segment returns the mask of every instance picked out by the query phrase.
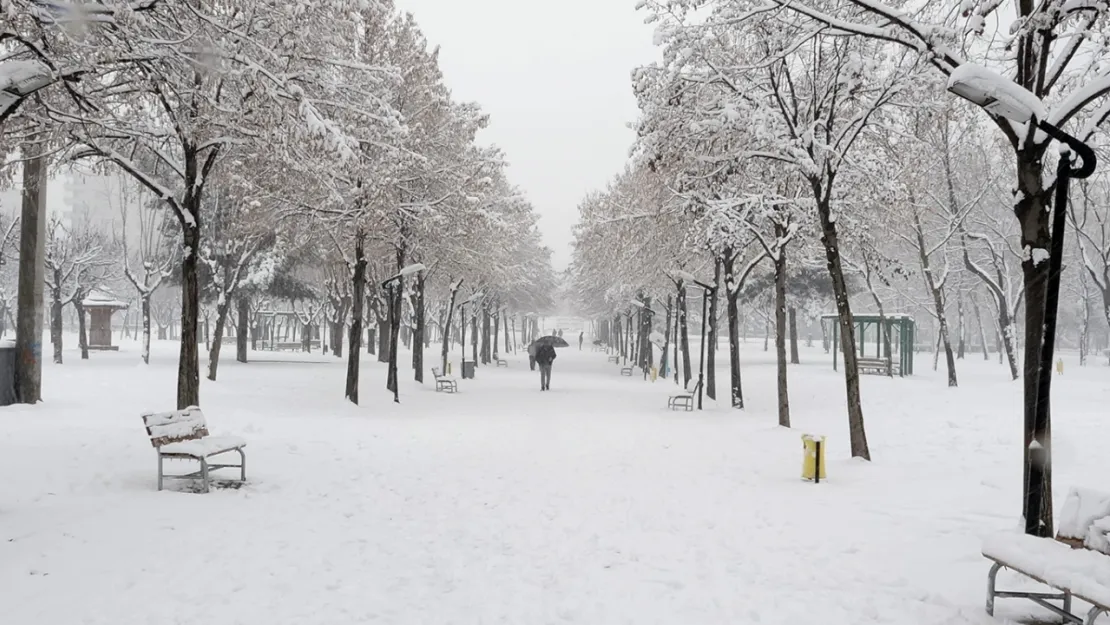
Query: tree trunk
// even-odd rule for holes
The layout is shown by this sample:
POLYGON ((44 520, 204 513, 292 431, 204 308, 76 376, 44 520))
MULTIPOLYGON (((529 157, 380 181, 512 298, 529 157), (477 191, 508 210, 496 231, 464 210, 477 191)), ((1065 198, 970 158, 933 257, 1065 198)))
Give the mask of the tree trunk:
POLYGON ((732 249, 726 249, 724 256, 724 279, 726 299, 726 308, 729 332, 729 349, 731 396, 731 407, 738 409, 744 409, 740 364, 740 318, 738 305, 739 289, 736 283, 737 277, 735 271, 735 255, 732 249))
POLYGON ((209 366, 208 379, 214 382, 217 378, 217 372, 225 326, 230 307, 226 293, 223 299, 223 303, 217 305, 217 313, 215 327, 215 332, 212 338, 209 356, 209 366))
POLYGON ((236 361, 244 364, 248 362, 248 341, 250 337, 250 327, 249 323, 250 311, 250 303, 249 296, 241 293, 237 300, 236 361))
POLYGON ((974 297, 972 301, 973 308, 979 332, 981 342, 984 361, 989 361, 989 349, 981 313, 980 306, 974 297))
POLYGON ((198 265, 200 242, 200 197, 195 195, 186 207, 194 217, 192 224, 183 223, 183 257, 181 262, 182 280, 182 298, 180 344, 178 375, 177 408, 182 409, 192 406, 199 406, 199 342, 198 331, 200 308, 199 296, 198 265))
POLYGON ((490 315, 488 309, 482 308, 482 315, 481 351, 481 360, 482 364, 488 364, 491 362, 490 341, 491 324, 490 323, 490 315))
POLYGON ((448 358, 449 354, 451 329, 456 304, 457 292, 457 287, 462 283, 455 283, 454 288, 451 289, 449 302, 443 327, 441 358, 441 375, 447 375, 448 358))
MULTIPOLYGON (((472 350, 471 359, 476 369, 478 365, 478 314, 472 314, 470 322, 471 324, 471 348, 472 350)), ((465 345, 464 347, 464 354, 465 352, 465 345)))
POLYGON ((425 283, 426 279, 424 273, 420 271, 415 278, 414 306, 414 336, 412 352, 412 364, 414 371, 414 378, 416 382, 423 383, 423 366, 427 329, 426 324, 425 283))
POLYGON ((85 314, 85 310, 82 302, 84 295, 78 293, 73 302, 78 321, 79 347, 82 361, 89 359, 88 341, 85 314))
POLYGON ((61 286, 58 280, 58 271, 55 271, 55 286, 52 290, 51 315, 51 340, 53 347, 53 362, 56 364, 63 364, 63 356, 62 352, 63 346, 62 305, 60 297, 60 290, 61 286))
POLYGON ((507 311, 502 313, 502 322, 504 337, 504 354, 512 353, 510 341, 512 334, 510 331, 510 323, 507 311))
POLYGON ((498 345, 498 341, 500 334, 501 318, 501 314, 495 311, 492 316, 493 326, 490 341, 493 350, 492 357, 494 360, 498 359, 499 354, 498 345))
POLYGON ((844 368, 850 437, 851 456, 871 460, 867 441, 860 397, 858 364, 854 331, 848 289, 843 273, 837 229, 828 200, 822 197, 822 190, 815 184, 815 194, 822 231, 821 239, 826 252, 827 266, 832 281, 840 331, 841 347, 844 357, 844 368))
POLYGON ((659 373, 660 377, 666 378, 668 373, 668 360, 672 337, 671 328, 672 322, 673 300, 672 296, 668 295, 666 310, 664 333, 664 344, 660 358, 659 373))
POLYGON ((924 238, 924 229, 919 215, 915 210, 913 215, 914 225, 919 262, 922 268, 922 272, 928 291, 933 295, 934 313, 939 322, 939 335, 945 349, 949 388, 958 386, 955 362, 949 337, 946 318, 943 285, 938 285, 933 274, 930 258, 928 256, 928 247, 924 238))
POLYGON ((684 387, 688 387, 691 377, 691 371, 688 324, 687 293, 685 285, 680 281, 678 287, 677 301, 678 311, 679 336, 682 359, 682 366, 684 378, 684 387))
POLYGON ((365 275, 367 262, 364 253, 364 245, 365 235, 360 229, 355 236, 355 261, 352 274, 352 290, 351 323, 349 334, 348 360, 345 390, 345 398, 356 405, 359 403, 359 386, 363 307, 365 301, 366 279, 365 275))
MULTIPOLYGON (((775 270, 775 338, 777 369, 778 408, 779 426, 790 428, 790 418, 787 370, 787 354, 786 347, 787 331, 786 286, 787 269, 786 248, 783 246, 778 249, 777 257, 772 258, 775 270)), ((781 239, 786 234, 784 226, 775 224, 776 235, 781 239)))
MULTIPOLYGON (((966 350, 966 324, 964 302, 964 297, 962 289, 957 289, 957 352, 956 357, 959 359, 964 359, 966 350)), ((954 376, 950 375, 949 386, 956 386, 951 382, 954 376)))
MULTIPOLYGON (((1031 469, 1029 451, 1034 439, 1039 443, 1045 458, 1052 459, 1051 418, 1049 412, 1039 432, 1036 418, 1038 399, 1038 376, 1044 327, 1049 262, 1034 262, 1033 255, 1022 261, 1025 300, 1024 357, 1024 422, 1023 473, 1025 480, 1023 491, 1023 506, 1031 491, 1029 480, 1031 469)), ((1049 211, 1050 199, 1044 187, 1043 168, 1043 150, 1024 150, 1017 153, 1017 200, 1014 211, 1020 223, 1021 233, 1021 249, 1050 250, 1049 211)), ((1041 488, 1042 494, 1039 523, 1027 524, 1038 527, 1038 536, 1053 536, 1052 474, 1050 460, 1044 463, 1041 488)), ((1002 336, 1012 346, 1014 333, 1012 326, 1002 336)))
POLYGON ((788 308, 788 319, 790 338, 790 364, 800 364, 798 341, 797 318, 796 309, 793 305, 788 308))
POLYGON ((388 363, 389 353, 389 337, 388 316, 382 316, 376 306, 375 312, 377 335, 377 361, 383 363, 388 363))
POLYGON ((30 146, 25 146, 29 158, 22 165, 21 212, 16 321, 17 352, 15 377, 16 393, 19 403, 34 404, 41 401, 41 374, 44 307, 46 232, 47 216, 46 212, 47 172, 46 160, 40 155, 31 153, 30 146))
POLYGON ((142 359, 145 364, 149 364, 150 360, 151 322, 151 309, 150 296, 148 295, 141 297, 142 343, 142 359))
POLYGON ((706 385, 705 393, 710 398, 716 400, 716 355, 718 340, 717 318, 718 314, 718 295, 721 285, 722 268, 720 259, 716 258, 714 264, 714 280, 713 285, 715 289, 712 293, 709 308, 709 322, 707 358, 706 385))

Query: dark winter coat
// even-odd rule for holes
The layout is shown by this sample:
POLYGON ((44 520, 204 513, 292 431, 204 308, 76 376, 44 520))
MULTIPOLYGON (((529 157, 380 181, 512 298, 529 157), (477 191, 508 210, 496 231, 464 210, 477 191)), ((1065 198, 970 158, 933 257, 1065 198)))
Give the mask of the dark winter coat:
POLYGON ((543 344, 536 348, 535 361, 541 365, 551 365, 556 357, 555 348, 549 344, 543 344))

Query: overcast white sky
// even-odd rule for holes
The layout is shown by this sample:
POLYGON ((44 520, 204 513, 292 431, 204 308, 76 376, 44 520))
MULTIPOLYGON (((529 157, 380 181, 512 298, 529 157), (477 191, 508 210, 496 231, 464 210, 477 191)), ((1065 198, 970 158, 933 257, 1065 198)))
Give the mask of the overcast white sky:
POLYGON ((413 12, 431 45, 441 45, 441 64, 447 83, 459 100, 477 101, 491 116, 491 124, 480 140, 501 146, 511 164, 509 174, 512 182, 524 189, 541 217, 541 227, 559 270, 569 261, 571 229, 577 218, 577 203, 586 192, 602 186, 623 167, 635 134, 625 126, 636 118, 637 109, 630 85, 630 70, 655 59, 651 27, 643 24, 643 15, 634 10, 635 0, 563 0, 555 3, 532 0, 395 0, 401 9, 413 12))

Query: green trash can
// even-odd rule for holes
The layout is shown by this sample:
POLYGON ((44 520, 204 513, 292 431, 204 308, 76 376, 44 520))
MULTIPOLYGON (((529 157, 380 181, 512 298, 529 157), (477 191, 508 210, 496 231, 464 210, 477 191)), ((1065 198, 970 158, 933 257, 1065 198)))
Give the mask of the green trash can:
POLYGON ((462 379, 473 379, 475 376, 475 362, 471 360, 464 360, 462 364, 462 379))
POLYGON ((15 342, 11 340, 0 341, 0 407, 14 404, 17 402, 15 384, 17 353, 15 342))

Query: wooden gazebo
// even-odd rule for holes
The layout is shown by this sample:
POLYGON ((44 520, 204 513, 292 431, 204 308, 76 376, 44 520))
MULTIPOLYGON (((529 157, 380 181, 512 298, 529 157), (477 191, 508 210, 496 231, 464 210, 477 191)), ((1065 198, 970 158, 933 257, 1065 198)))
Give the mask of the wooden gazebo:
POLYGON ((94 288, 82 302, 83 307, 89 316, 89 326, 88 349, 93 350, 116 351, 119 347, 112 344, 112 316, 115 311, 128 308, 129 304, 121 301, 110 293, 94 288))

